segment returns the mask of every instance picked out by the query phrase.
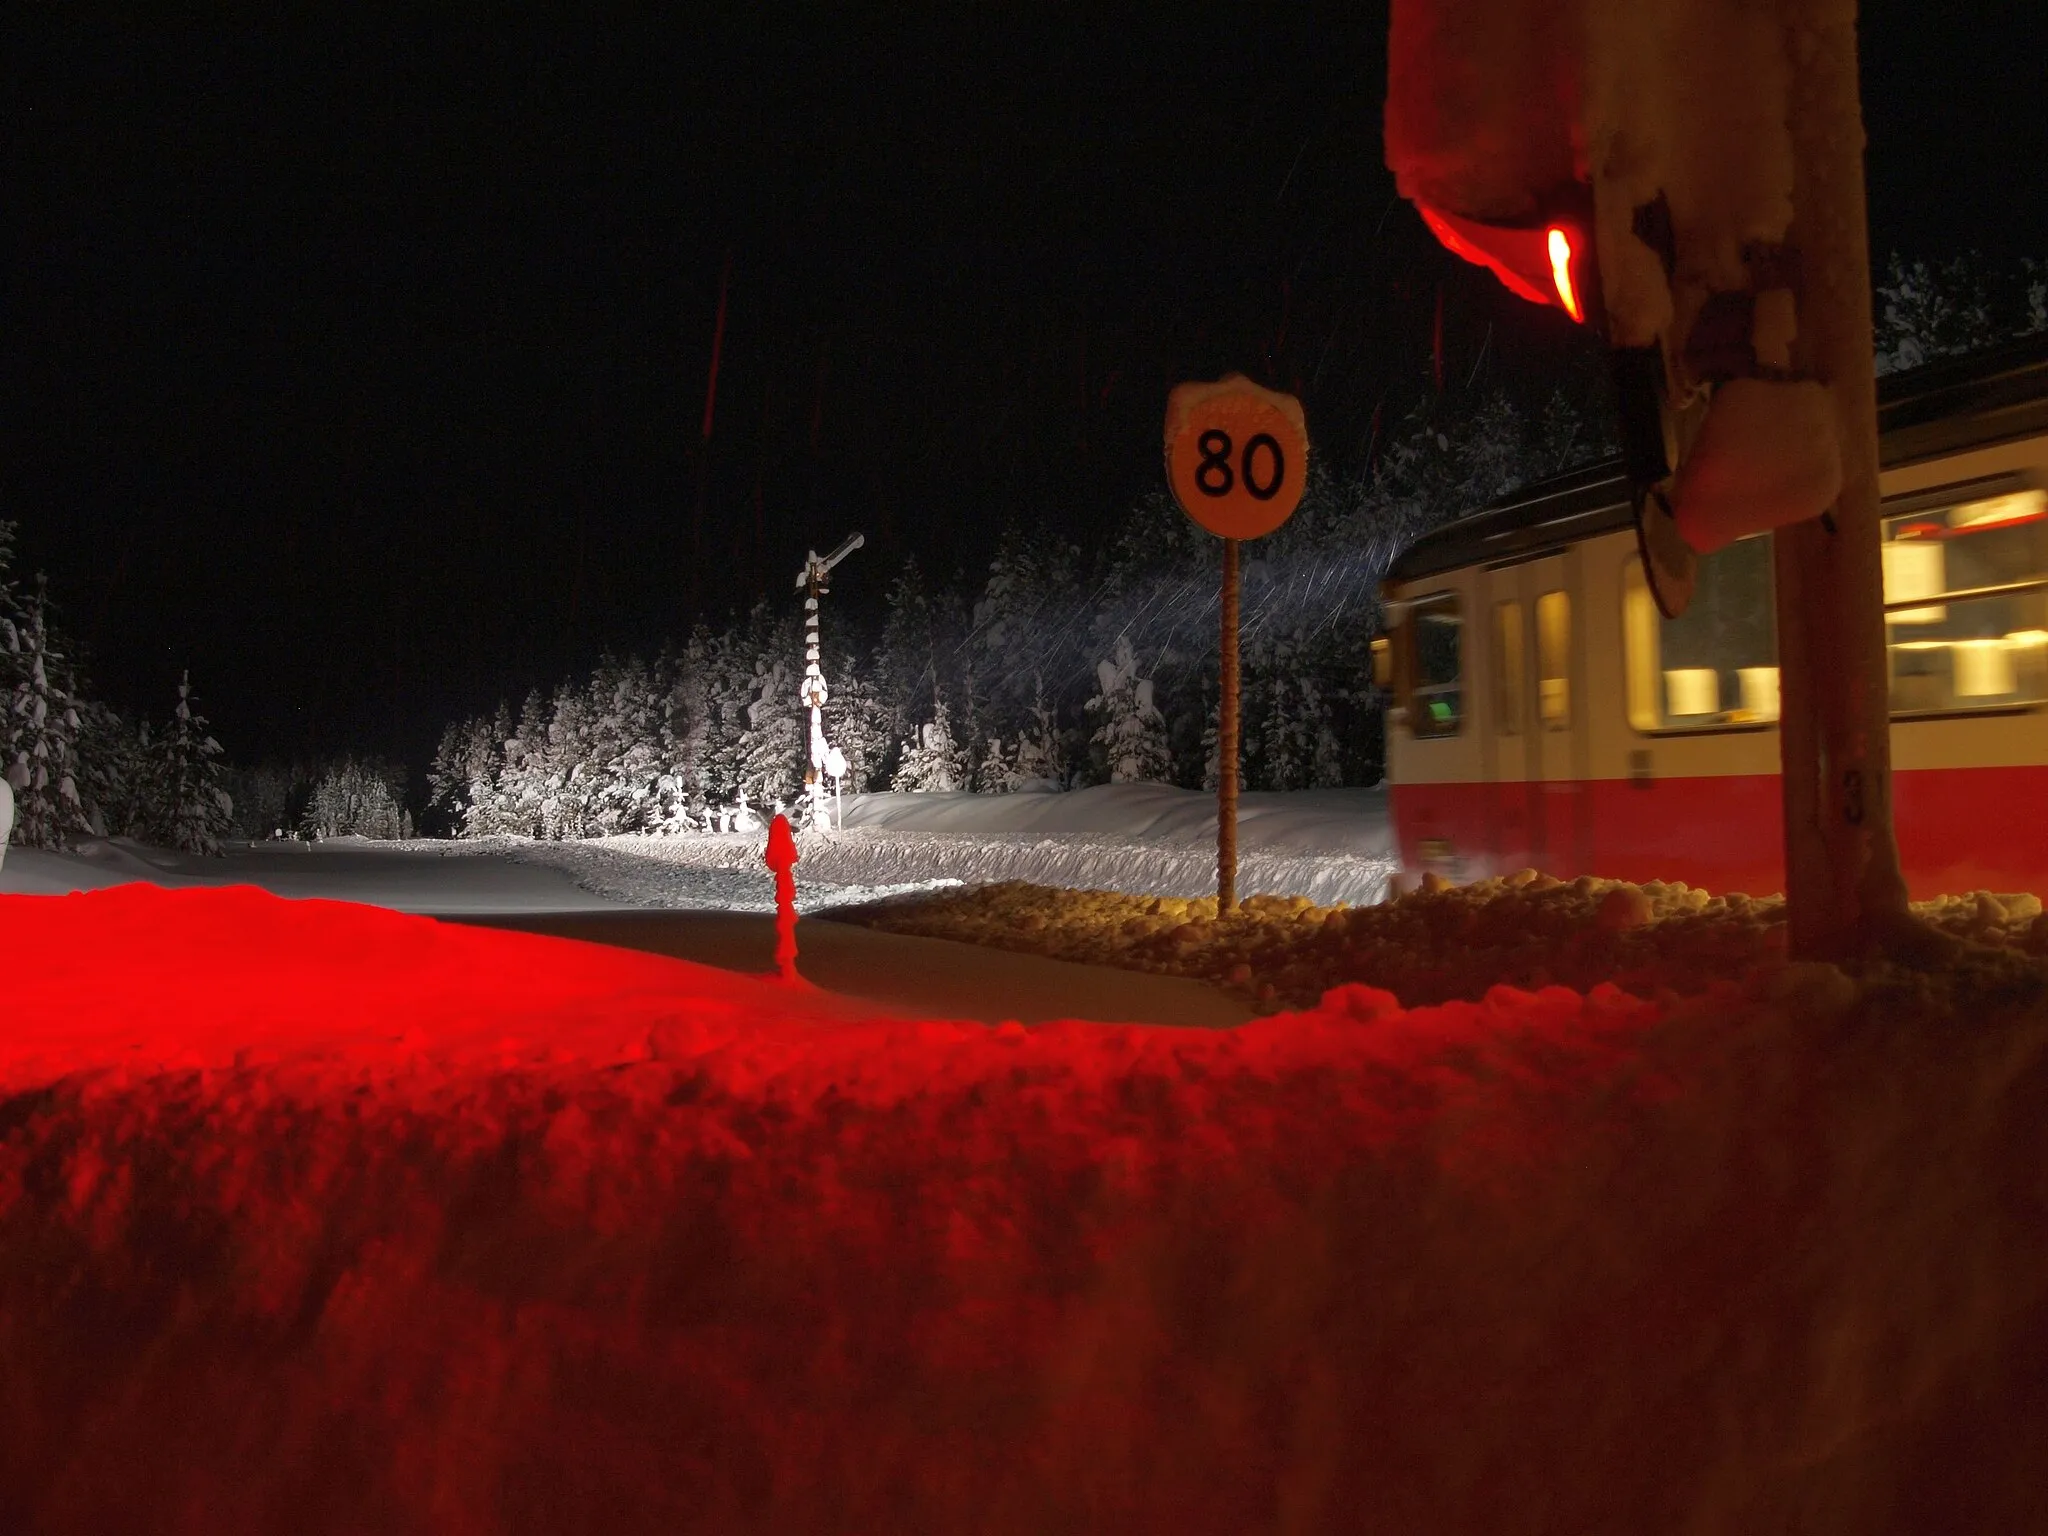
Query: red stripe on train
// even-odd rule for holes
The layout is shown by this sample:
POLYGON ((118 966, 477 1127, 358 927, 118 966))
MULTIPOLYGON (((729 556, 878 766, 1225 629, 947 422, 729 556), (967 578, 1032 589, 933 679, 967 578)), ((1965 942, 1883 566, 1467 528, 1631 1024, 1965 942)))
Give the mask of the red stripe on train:
MULTIPOLYGON (((1783 888, 1782 805, 1777 775, 1493 784, 1394 784, 1390 802, 1403 866, 1466 881, 1531 866, 1565 879, 1584 873, 1632 881, 1680 881, 1715 892, 1772 893, 1783 888)), ((1902 770, 1894 774, 1895 826, 1909 888, 1914 899, 1975 890, 2048 892, 2048 766, 1902 770)))

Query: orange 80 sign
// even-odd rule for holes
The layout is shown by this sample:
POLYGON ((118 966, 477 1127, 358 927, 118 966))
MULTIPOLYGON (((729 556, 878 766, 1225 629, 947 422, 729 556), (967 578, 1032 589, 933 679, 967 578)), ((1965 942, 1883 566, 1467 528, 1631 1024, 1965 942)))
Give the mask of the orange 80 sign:
POLYGON ((1165 440, 1168 481, 1179 505, 1197 524, 1222 537, 1240 539, 1260 538, 1281 526, 1298 506, 1305 480, 1309 446, 1300 402, 1233 373, 1219 382, 1181 384, 1169 395, 1165 440))

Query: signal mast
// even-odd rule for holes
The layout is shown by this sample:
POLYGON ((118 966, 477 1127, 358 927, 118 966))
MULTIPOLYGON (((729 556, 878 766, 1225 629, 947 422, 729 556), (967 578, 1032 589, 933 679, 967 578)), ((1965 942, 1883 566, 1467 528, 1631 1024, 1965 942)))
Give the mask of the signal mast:
POLYGON ((825 825, 825 778, 831 777, 836 802, 845 769, 844 755, 826 742, 822 726, 822 707, 829 695, 820 662, 819 629, 819 598, 828 591, 827 576, 836 565, 864 544, 864 536, 856 531, 827 556, 821 558, 814 549, 808 552, 805 564, 796 577, 796 589, 805 592, 805 668, 799 695, 809 711, 809 765, 805 777, 806 795, 810 802, 812 827, 825 825))

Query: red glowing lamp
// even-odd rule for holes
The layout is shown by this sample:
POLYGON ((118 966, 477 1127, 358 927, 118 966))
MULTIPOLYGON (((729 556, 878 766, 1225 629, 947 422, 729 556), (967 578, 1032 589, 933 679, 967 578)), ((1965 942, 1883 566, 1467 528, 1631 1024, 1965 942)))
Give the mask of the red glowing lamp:
POLYGON ((1549 217, 1526 223, 1496 224, 1461 217, 1418 203, 1423 220, 1447 250, 1465 260, 1489 269, 1514 295, 1533 303, 1561 308, 1576 323, 1587 323, 1590 297, 1595 291, 1589 222, 1569 217, 1549 217))

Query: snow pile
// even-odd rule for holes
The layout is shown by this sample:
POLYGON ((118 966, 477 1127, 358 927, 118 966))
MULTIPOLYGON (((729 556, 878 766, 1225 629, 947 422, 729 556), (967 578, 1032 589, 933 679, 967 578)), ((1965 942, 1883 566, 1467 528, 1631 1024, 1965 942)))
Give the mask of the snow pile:
POLYGON ((1682 1004, 1552 989, 1405 1012, 1381 991, 1340 989, 1318 1009, 1219 1032, 1060 1024, 1031 1029, 863 1019, 831 998, 634 955, 243 891, 169 893, 138 886, 84 897, 0 900, 0 929, 17 940, 0 1061, 0 1496, 16 1529, 204 1531, 1164 1531, 2018 1531, 2048 1524, 2038 1363, 2048 1328, 2048 987, 2003 965, 1858 985, 1829 967, 1777 967, 1682 1004))
MULTIPOLYGON (((1065 793, 1000 795, 920 793, 862 795, 846 801, 844 832, 800 834, 799 906, 819 912, 893 892, 965 882, 1031 881, 1040 884, 1186 897, 1215 889, 1216 814, 1213 796, 1157 784, 1119 784, 1065 793)), ((1239 889, 1302 896, 1327 904, 1377 901, 1397 867, 1382 789, 1244 794, 1239 817, 1239 889)), ((587 890, 638 906, 727 906, 741 910, 767 910, 766 887, 760 881, 761 835, 618 836, 566 843, 495 839, 409 846, 502 855, 563 870, 587 890), (746 877, 744 890, 702 878, 712 872, 746 877)))
MULTIPOLYGON (((892 932, 951 939, 1059 958, 1207 980, 1269 1008, 1314 1006, 1328 989, 1353 982, 1382 987, 1412 1006, 1479 997, 1496 984, 1538 988, 1558 983, 1583 989, 1608 981, 1652 996, 1661 991, 1696 993, 1784 952, 1783 899, 1711 895, 1681 883, 1636 885, 1587 877, 1565 882, 1530 871, 1458 887, 1426 874, 1419 890, 1380 906, 1327 907, 1301 897, 1252 897, 1219 923, 1214 899, 1147 899, 1105 891, 1074 891, 1015 883, 889 902, 835 916, 892 932)), ((1975 893, 1921 904, 1914 910, 1957 937, 2030 955, 2048 954, 2048 921, 2036 896, 1975 893)))

